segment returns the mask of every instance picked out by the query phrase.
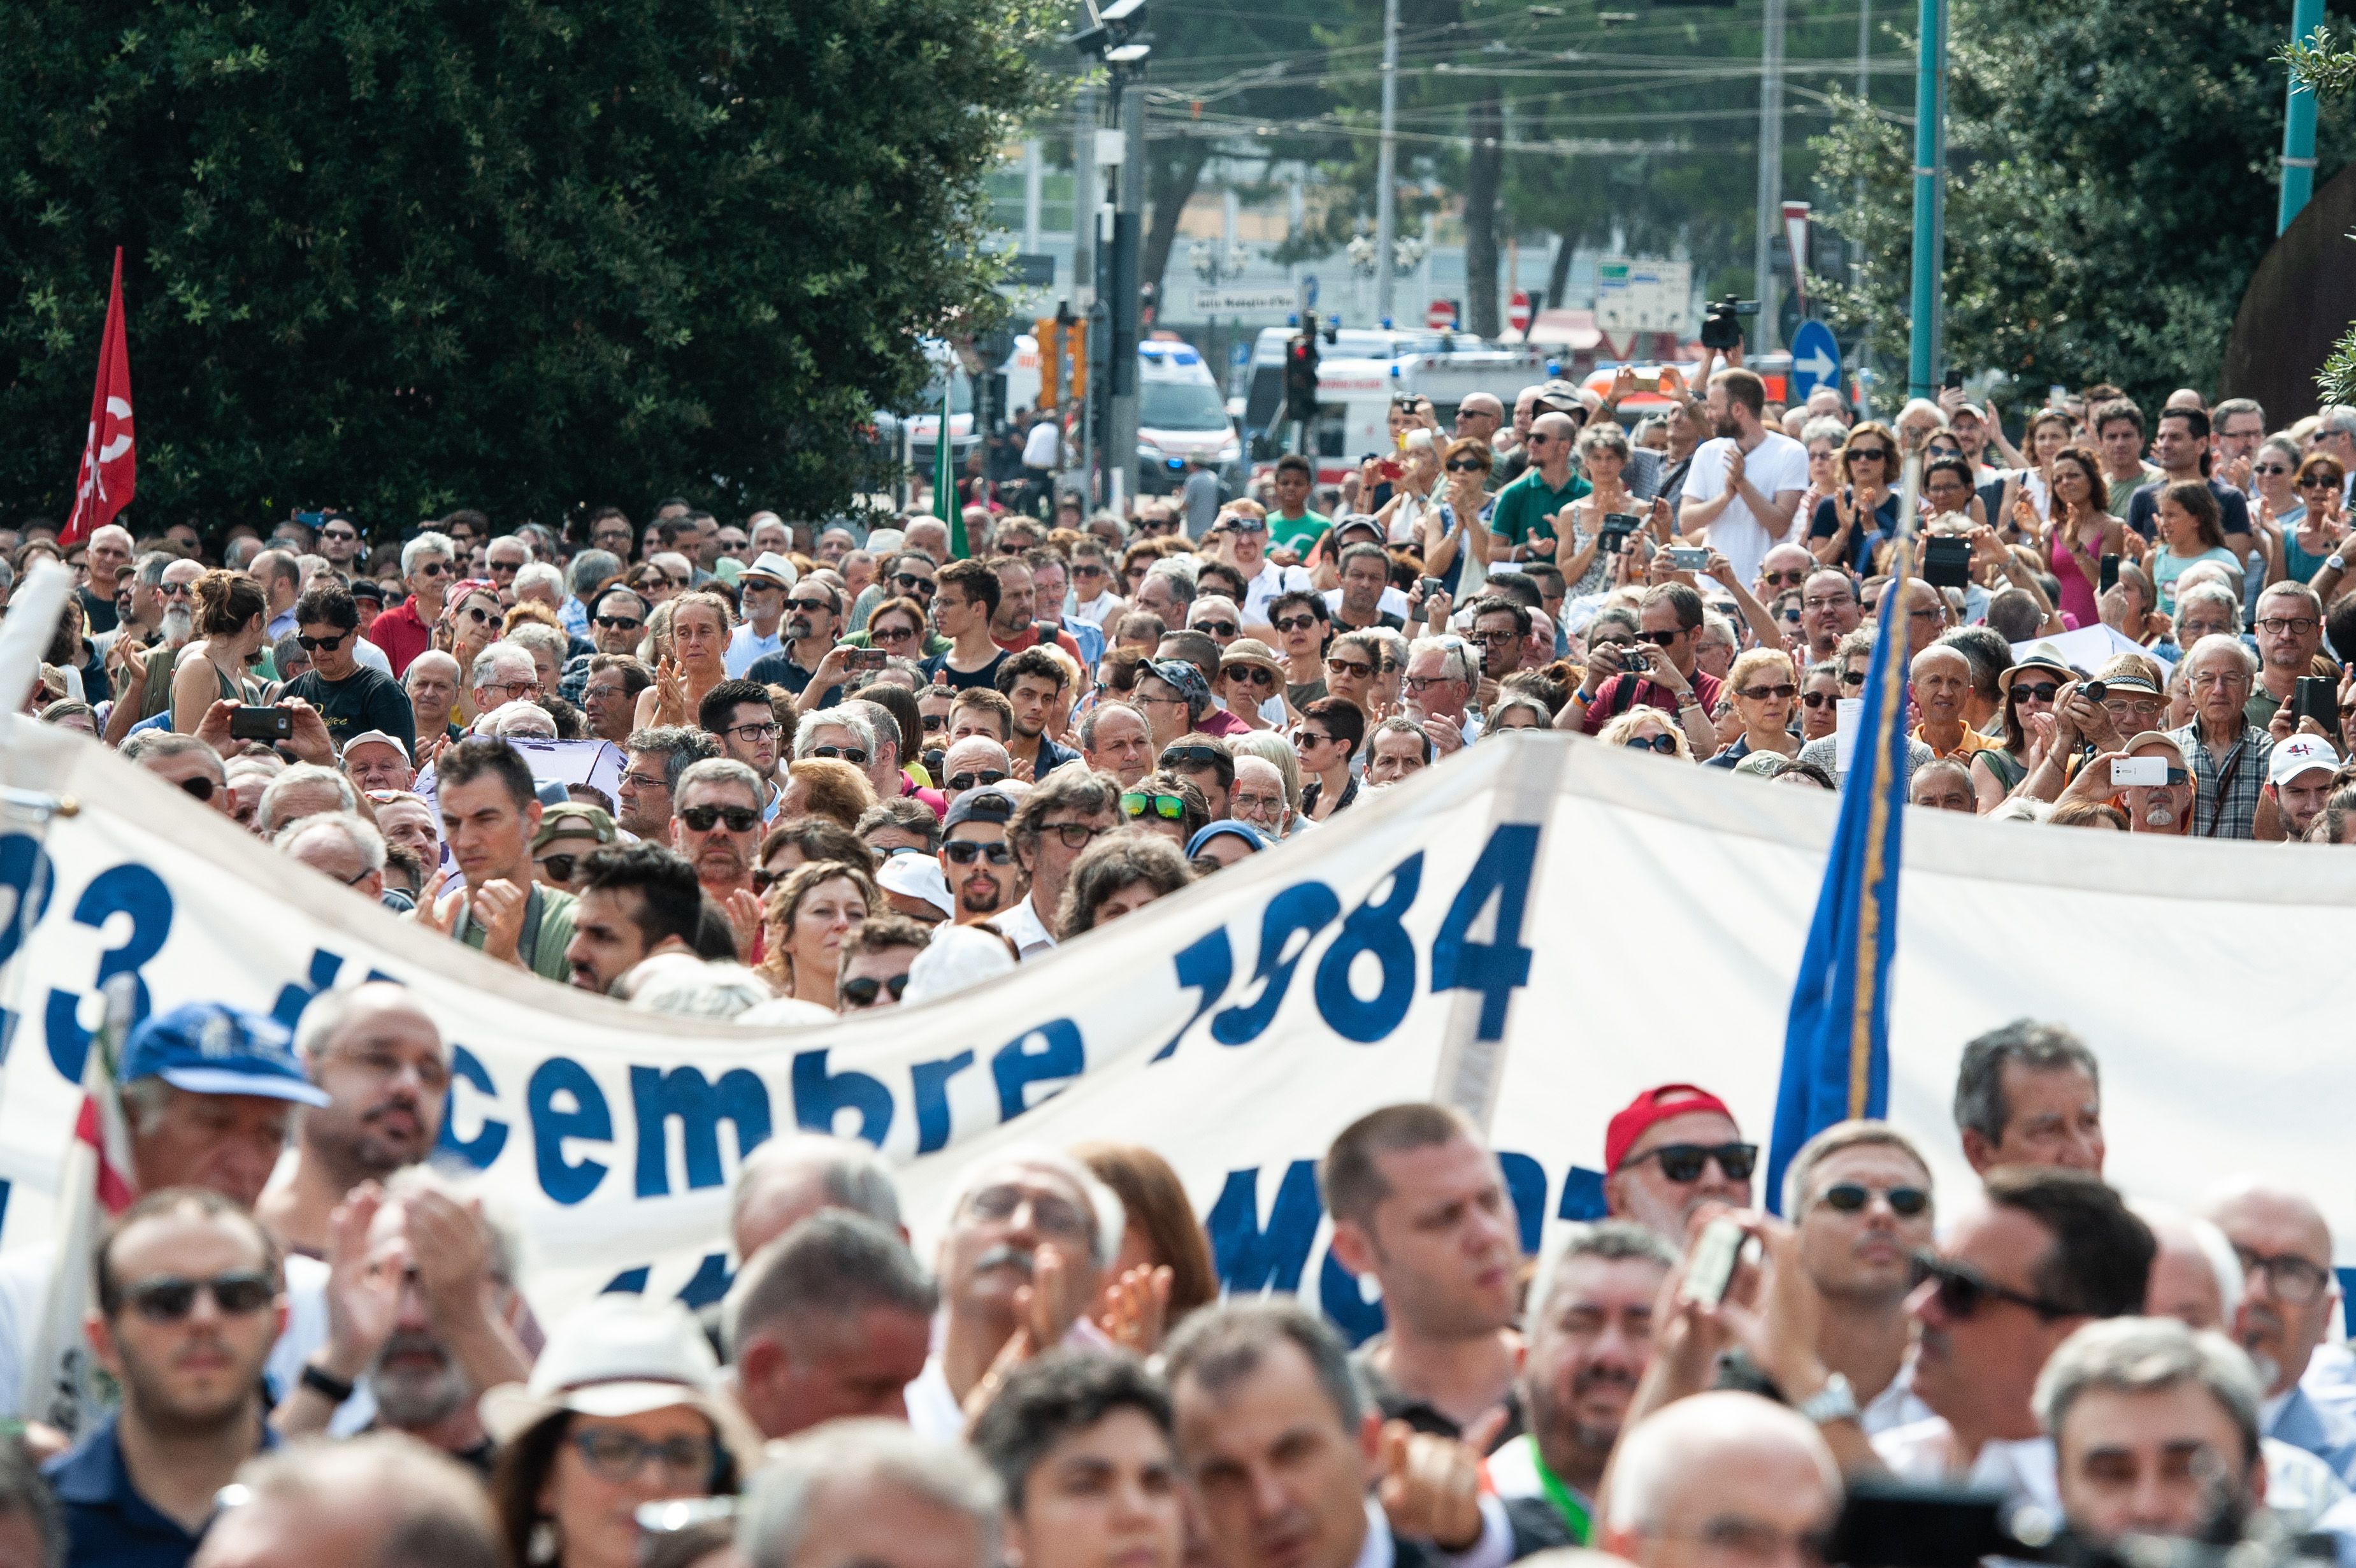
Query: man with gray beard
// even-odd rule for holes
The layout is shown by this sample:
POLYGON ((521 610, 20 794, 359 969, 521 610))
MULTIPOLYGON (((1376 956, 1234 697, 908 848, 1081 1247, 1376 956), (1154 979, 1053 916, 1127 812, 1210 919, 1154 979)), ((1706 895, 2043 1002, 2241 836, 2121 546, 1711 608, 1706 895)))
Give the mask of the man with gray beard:
POLYGON ((154 717, 168 708, 173 671, 179 651, 193 635, 192 585, 204 570, 201 564, 156 550, 142 556, 132 572, 131 622, 98 640, 106 642, 107 670, 117 700, 105 739, 115 746, 134 724, 154 717))
POLYGON ((295 1390, 276 1409, 273 1423, 284 1439, 324 1431, 340 1436, 365 1430, 399 1430, 487 1474, 494 1448, 476 1412, 481 1391, 530 1377, 528 1307, 515 1286, 518 1242, 511 1231, 429 1169, 414 1165, 400 1172, 382 1188, 366 1185, 337 1211, 329 1253, 328 1340, 306 1362, 295 1390))

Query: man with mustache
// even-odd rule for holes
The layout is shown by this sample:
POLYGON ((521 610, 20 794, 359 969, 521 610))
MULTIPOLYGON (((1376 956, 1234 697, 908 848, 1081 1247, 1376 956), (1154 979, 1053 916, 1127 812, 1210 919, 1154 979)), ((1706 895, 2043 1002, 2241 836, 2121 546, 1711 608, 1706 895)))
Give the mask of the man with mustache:
POLYGON ((1663 1281, 1678 1258, 1676 1251, 1649 1230, 1620 1220, 1576 1230, 1540 1266, 1528 1299, 1526 1354, 1515 1387, 1529 1430, 1492 1454, 1486 1470, 1499 1498, 1543 1499, 1580 1545, 1590 1544, 1592 1514, 1601 1479, 1635 1390, 1652 1359, 1655 1334, 1654 1311, 1663 1281))
POLYGON ((403 986, 377 981, 350 989, 324 991, 303 1011, 294 1042, 308 1078, 329 1100, 298 1123, 295 1159, 262 1196, 256 1215, 287 1251, 316 1257, 327 1254, 333 1212, 363 1183, 381 1180, 428 1157, 439 1135, 450 1072, 448 1049, 435 1024, 403 986))
POLYGON ((2206 1215, 2223 1231, 2245 1273, 2245 1289, 2228 1331, 2254 1360, 2265 1385, 2260 1413, 2263 1434, 2317 1455, 2345 1480, 2356 1475, 2356 1411, 2347 1381, 2314 1375, 2316 1354, 2338 1319, 2340 1296, 2332 1266, 2332 1238, 2321 1212, 2301 1193, 2244 1177, 2227 1186, 2210 1203, 2206 1215))
POLYGON ((1821 1301, 1815 1346, 1825 1366, 1842 1380, 1866 1436, 1926 1418, 1934 1413, 1912 1392, 1913 1325, 1906 1308, 1912 1285, 1912 1260, 1933 1240, 1933 1181, 1927 1163, 1907 1136, 1883 1122, 1853 1121, 1829 1127, 1803 1145, 1786 1171, 1783 1211, 1794 1228, 1798 1260, 1821 1301))

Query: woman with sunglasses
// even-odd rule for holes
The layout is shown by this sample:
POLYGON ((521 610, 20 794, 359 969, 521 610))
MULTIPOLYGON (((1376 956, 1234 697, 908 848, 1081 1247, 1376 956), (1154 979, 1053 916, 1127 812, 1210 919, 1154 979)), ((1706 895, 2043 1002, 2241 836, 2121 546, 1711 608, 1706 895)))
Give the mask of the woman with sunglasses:
POLYGON ((201 575, 194 585, 196 607, 193 627, 198 637, 180 651, 173 678, 171 696, 172 728, 177 733, 193 735, 216 702, 253 703, 259 689, 248 680, 247 671, 258 660, 266 638, 267 601, 262 586, 241 573, 215 570, 201 575))
MULTIPOLYGON (((2139 536, 2130 547, 2126 525, 2110 514, 2108 495, 2097 454, 2082 446, 2068 446, 2048 456, 2045 465, 2046 564, 2060 584, 2060 611, 2077 627, 2091 628, 2099 618, 2100 561, 2104 554, 2125 555, 2141 548, 2139 536)), ((2040 435, 2055 428, 2050 420, 2037 428, 2040 435)))
POLYGON ((1841 486, 1815 507, 1809 528, 1808 547, 1821 563, 1861 573, 1879 542, 1896 529, 1898 518, 1896 436, 1887 424, 1867 420, 1851 428, 1835 460, 1841 486))
POLYGON ((771 887, 763 900, 763 918, 767 929, 766 953, 759 969, 782 995, 839 1011, 838 979, 844 943, 861 924, 882 910, 880 896, 870 875, 859 866, 841 862, 825 861, 802 865, 771 887))
MULTIPOLYGON (((1462 544, 1461 562, 1451 553, 1441 559, 1459 567, 1449 591, 1462 603, 1481 593, 1486 584, 1492 540, 1487 526, 1494 504, 1485 489, 1495 463, 1494 450, 1481 439, 1467 437, 1448 441, 1441 455, 1442 497, 1436 509, 1439 537, 1419 548, 1429 563, 1443 544, 1451 553, 1462 544), (1467 532, 1461 526, 1467 518, 1482 524, 1467 532)), ((1443 569, 1432 568, 1433 575, 1449 575, 1443 569)))
POLYGON ((1595 738, 1605 746, 1650 751, 1662 756, 1672 756, 1689 762, 1694 760, 1691 746, 1684 733, 1662 712, 1649 707, 1637 707, 1622 714, 1606 723, 1595 738))
POLYGON ((2280 575, 2310 584, 2346 539, 2350 531, 2342 503, 2345 469, 2337 457, 2318 451, 2300 459, 2270 440, 2260 451, 2252 469, 2261 487, 2257 510, 2259 518, 2270 517, 2282 532, 2280 575), (2286 484, 2297 499, 2286 510, 2276 507, 2263 488, 2269 480, 2286 484), (2269 469, 2295 461, 2295 479, 2286 482, 2269 469))
POLYGON ((2062 686, 2076 678, 2070 667, 2050 657, 2032 655, 2005 671, 2001 678, 2003 746, 1977 750, 1971 755, 1971 771, 1979 811, 1984 815, 2004 802, 2036 767, 2054 734, 2051 714, 2062 686))
POLYGON ((495 588, 487 580, 468 579, 453 585, 446 596, 444 610, 434 630, 434 647, 448 653, 456 660, 459 673, 457 692, 453 709, 454 720, 464 727, 478 716, 472 695, 472 674, 477 655, 499 638, 503 614, 495 588))
POLYGON ((1733 743, 1708 760, 1704 766, 1730 769, 1745 757, 1760 752, 1796 757, 1801 742, 1790 730, 1793 714, 1799 705, 1797 682, 1790 654, 1778 650, 1752 649, 1735 657, 1724 683, 1731 701, 1733 714, 1743 728, 1733 743))
POLYGON ((727 600, 716 592, 696 591, 680 595, 669 604, 668 650, 656 667, 656 683, 640 693, 635 716, 637 727, 694 725, 702 698, 726 677, 725 656, 735 619, 727 600))
MULTIPOLYGON (((1284 697, 1288 688, 1285 668, 1268 647, 1255 639, 1238 638, 1223 651, 1219 670, 1220 695, 1226 701, 1228 712, 1250 730, 1272 730, 1275 726, 1263 715, 1262 705, 1272 699, 1284 697)), ((1289 718, 1291 711, 1288 701, 1286 711, 1289 718)))
POLYGON ((1320 822, 1353 803, 1360 788, 1351 763, 1364 739, 1367 725, 1365 712, 1358 704, 1342 696, 1329 696, 1307 704, 1290 736, 1303 783, 1299 810, 1302 818, 1320 822))
POLYGON ((1837 726, 1837 703, 1843 693, 1841 665, 1835 660, 1826 660, 1810 666, 1803 682, 1800 696, 1800 738, 1803 745, 1835 734, 1837 726))

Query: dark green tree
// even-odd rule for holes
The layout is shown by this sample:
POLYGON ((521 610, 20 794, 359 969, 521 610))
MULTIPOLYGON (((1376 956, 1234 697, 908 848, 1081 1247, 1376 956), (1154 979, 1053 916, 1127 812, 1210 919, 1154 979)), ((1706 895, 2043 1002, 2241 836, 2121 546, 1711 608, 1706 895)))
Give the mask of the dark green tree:
MULTIPOLYGON (((1944 277, 1946 361, 1970 371, 2000 370, 2035 389, 2112 381, 2151 407, 2178 385, 2213 386, 2236 307, 2253 269, 2273 240, 2285 81, 2276 63, 2283 14, 2270 0, 1958 0, 1953 12, 1944 277)), ((1862 287, 1826 286, 1835 317, 1853 328, 1876 324, 1876 353, 1903 360, 1910 316, 1912 129, 1882 117, 1850 113, 1823 140, 1821 177, 1834 230, 1865 248, 1862 287)), ((2318 147, 2326 170, 2344 162, 2351 145, 2345 114, 2324 115, 2318 147)))
POLYGON ((82 435, 112 247, 123 245, 144 522, 257 521, 299 500, 335 501, 396 527, 458 502, 544 521, 592 502, 641 506, 669 489, 736 510, 755 502, 803 516, 845 503, 873 464, 860 430, 873 408, 908 405, 926 380, 918 335, 972 328, 996 309, 994 264, 980 252, 981 179, 1016 121, 1045 107, 1054 87, 1033 56, 1052 19, 1043 0, 388 0, 380 4, 217 5, 198 0, 22 0, 0 12, 0 494, 12 508, 63 512, 82 435))

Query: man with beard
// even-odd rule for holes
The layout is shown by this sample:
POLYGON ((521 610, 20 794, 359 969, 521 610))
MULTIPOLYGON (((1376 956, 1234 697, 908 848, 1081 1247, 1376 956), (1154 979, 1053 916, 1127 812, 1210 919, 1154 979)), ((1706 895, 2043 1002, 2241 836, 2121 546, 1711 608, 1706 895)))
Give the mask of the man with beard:
POLYGON ((528 1310, 515 1285, 516 1240, 484 1214, 480 1201, 462 1198, 442 1178, 418 1166, 401 1172, 384 1189, 365 1186, 337 1211, 331 1257, 333 1305, 328 1339, 305 1364, 300 1382, 273 1415, 280 1434, 288 1438, 326 1431, 340 1436, 371 1427, 402 1431, 487 1474, 493 1448, 477 1416, 477 1401, 483 1390, 529 1377, 531 1360, 519 1331, 528 1310))
MULTIPOLYGON (((781 575, 775 583, 760 582, 753 597, 772 600, 782 617, 780 650, 752 660, 742 677, 762 686, 777 685, 798 696, 805 693, 841 634, 841 596, 834 586, 814 576, 786 589, 781 575)), ((841 698, 841 687, 839 674, 835 683, 825 689, 816 707, 830 707, 841 698)))
POLYGON ((693 954, 705 905, 693 868, 682 857, 659 844, 642 842, 594 850, 583 865, 572 940, 565 951, 569 984, 601 995, 609 993, 616 982, 646 958, 664 951, 693 954))
POLYGON ((1907 1310, 1913 1254, 1930 1246, 1933 1236, 1933 1183, 1927 1163, 1907 1137, 1880 1121, 1838 1122, 1804 1144, 1786 1170, 1783 1211, 1794 1229, 1798 1262, 1820 1298, 1815 1349, 1826 1367, 1840 1379, 1868 1437, 1934 1413, 1912 1392, 1913 1326, 1907 1310))
POLYGON ((1610 1220, 1574 1231, 1542 1264, 1528 1296, 1526 1352, 1515 1386, 1528 1429, 1489 1457, 1488 1475, 1498 1497, 1544 1499, 1580 1545, 1591 1544, 1594 1507, 1604 1469, 1620 1434, 1623 1418, 1653 1353, 1655 1301, 1678 1254, 1668 1244, 1642 1226, 1610 1220))
POLYGON ((1706 404, 1714 436, 1693 454, 1679 503, 1679 532, 1687 537, 1706 536, 1708 543, 1726 556, 1737 582, 1748 583, 1756 576, 1768 549, 1784 539, 1807 481, 1807 452, 1801 443, 1763 423, 1764 384, 1755 371, 1738 367, 1719 371, 1708 380, 1706 404))
POLYGON ((670 841, 675 795, 687 768, 696 761, 718 756, 718 745, 712 736, 696 728, 684 725, 636 729, 626 737, 624 770, 616 789, 616 824, 639 839, 663 844, 670 841))
POLYGON ((1716 1200, 1737 1209, 1750 1208, 1757 1145, 1740 1142, 1739 1129, 1723 1101, 1690 1084, 1671 1084, 1644 1090, 1609 1121, 1606 1136, 1604 1193, 1607 1214, 1644 1226, 1675 1248, 1685 1246, 1689 1220, 1703 1204, 1716 1200))
POLYGON ((698 709, 698 725, 717 743, 722 756, 743 764, 755 775, 763 791, 762 811, 765 822, 775 822, 783 795, 782 784, 777 778, 781 731, 767 689, 746 680, 725 680, 714 685, 704 696, 698 709))
POLYGON ((374 981, 353 989, 323 991, 304 1011, 295 1029, 294 1046, 311 1082, 329 1098, 298 1123, 295 1157, 257 1203, 256 1215, 287 1251, 316 1257, 327 1251, 332 1215, 356 1187, 426 1159, 438 1138, 450 1075, 449 1052, 436 1026, 404 986, 374 981))
MULTIPOLYGON (((1403 1419, 1419 1430, 1454 1438, 1503 1404, 1505 1421, 1515 1422, 1514 1384, 1522 1342, 1514 1328, 1518 1245, 1515 1218, 1498 1162, 1468 1121, 1450 1108, 1414 1102, 1384 1107, 1356 1120, 1335 1138, 1320 1166, 1320 1191, 1333 1225, 1332 1251, 1336 1262, 1355 1275, 1372 1273, 1380 1283, 1387 1326, 1354 1358, 1369 1393, 1387 1419, 1403 1419)), ((1489 1428, 1491 1440, 1505 1430, 1500 1421, 1489 1428)))
MULTIPOLYGON (((732 903, 744 907, 731 915, 748 914, 758 930, 759 907, 753 885, 755 853, 762 830, 763 789, 760 779, 745 764, 723 757, 708 757, 691 766, 680 777, 671 824, 672 847, 694 866, 701 887, 715 905, 727 911, 732 903)), ((755 952, 744 955, 747 961, 757 961, 755 952)))
POLYGON ((2356 1413, 2347 1384, 2309 1377, 2311 1366, 2339 1317, 2340 1296, 2333 1269, 2332 1238, 2321 1212, 2302 1194, 2244 1177, 2228 1186, 2209 1202, 2207 1216, 2223 1231, 2244 1272, 2245 1290, 2230 1328, 2233 1337, 2255 1362, 2265 1387, 2260 1420, 2265 1434, 2317 1455, 2345 1480, 2356 1477, 2356 1413))
POLYGON ((980 924, 1013 905, 1021 894, 1023 878, 1009 832, 1018 807, 1013 799, 997 789, 978 788, 957 794, 947 812, 939 857, 942 871, 956 896, 958 925, 980 924))
POLYGON ((144 649, 110 649, 108 673, 115 687, 116 704, 105 738, 117 745, 134 724, 150 719, 168 710, 173 672, 181 649, 190 640, 194 629, 192 585, 206 569, 199 561, 174 558, 157 551, 142 559, 134 577, 133 613, 141 625, 155 633, 144 649))

